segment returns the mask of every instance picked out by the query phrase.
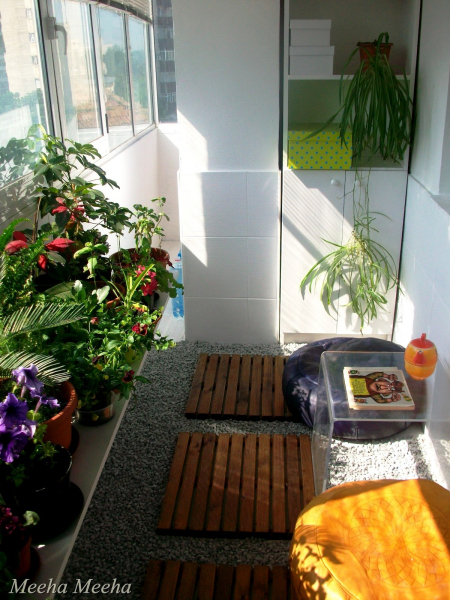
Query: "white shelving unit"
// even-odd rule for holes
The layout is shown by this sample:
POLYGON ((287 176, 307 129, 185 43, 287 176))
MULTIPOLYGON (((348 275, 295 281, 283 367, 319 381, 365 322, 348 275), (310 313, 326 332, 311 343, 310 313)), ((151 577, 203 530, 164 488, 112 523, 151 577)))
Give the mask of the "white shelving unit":
MULTIPOLYGON (((338 244, 346 242, 352 226, 351 197, 347 195, 352 190, 355 179, 354 170, 293 170, 288 168, 288 131, 294 123, 323 123, 339 109, 338 92, 342 69, 357 43, 374 40, 382 32, 388 31, 392 46, 390 64, 399 66, 398 77, 403 78, 400 67, 404 68, 410 83, 410 91, 414 90, 414 81, 420 9, 419 0, 362 0, 357 3, 347 0, 337 3, 333 0, 286 0, 284 20, 283 125, 281 293, 280 310, 280 327, 281 341, 309 341, 337 335, 359 335, 359 327, 350 310, 343 307, 346 299, 338 299, 338 314, 327 314, 320 300, 319 290, 302 294, 299 287, 304 275, 323 256, 331 251, 331 247, 324 239, 338 244), (333 74, 299 77, 289 76, 290 19, 331 19, 331 44, 335 49, 333 74)), ((399 264, 409 154, 407 151, 402 164, 388 163, 374 157, 369 165, 371 171, 369 191, 371 210, 386 214, 391 220, 381 218, 376 224, 384 226, 377 240, 385 246, 399 264)), ((381 337, 390 337, 396 298, 395 292, 391 292, 389 299, 389 310, 373 323, 365 333, 381 337)), ((351 80, 359 64, 358 52, 346 70, 351 80)))

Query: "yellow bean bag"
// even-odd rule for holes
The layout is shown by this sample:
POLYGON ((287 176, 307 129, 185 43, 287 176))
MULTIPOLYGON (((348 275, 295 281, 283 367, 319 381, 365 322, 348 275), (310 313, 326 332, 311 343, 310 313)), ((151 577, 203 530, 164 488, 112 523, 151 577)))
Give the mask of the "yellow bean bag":
POLYGON ((385 480, 345 483, 329 490, 311 501, 298 517, 290 551, 291 582, 298 598, 304 600, 450 600, 450 492, 432 481, 420 480, 385 480))

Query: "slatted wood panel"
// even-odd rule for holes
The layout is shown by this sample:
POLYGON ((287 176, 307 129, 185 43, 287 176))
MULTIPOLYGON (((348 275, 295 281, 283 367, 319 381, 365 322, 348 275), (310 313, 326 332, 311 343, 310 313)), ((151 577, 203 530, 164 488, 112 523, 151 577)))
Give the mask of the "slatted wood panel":
POLYGON ((286 419, 292 419, 292 415, 285 405, 282 390, 282 376, 287 357, 281 356, 263 356, 215 354, 210 355, 203 353, 199 357, 185 413, 187 417, 205 418, 263 419, 271 420, 286 419))
POLYGON ((286 539, 292 536, 296 520, 300 512, 314 496, 314 487, 310 440, 309 436, 254 434, 207 434, 183 432, 179 434, 158 524, 158 533, 240 537, 248 535, 286 539))
POLYGON ((201 564, 189 562, 183 563, 176 561, 163 561, 151 560, 148 567, 141 599, 148 600, 291 600, 290 578, 288 568, 283 566, 275 566, 271 569, 267 566, 257 566, 253 567, 246 565, 233 566, 227 565, 201 564))

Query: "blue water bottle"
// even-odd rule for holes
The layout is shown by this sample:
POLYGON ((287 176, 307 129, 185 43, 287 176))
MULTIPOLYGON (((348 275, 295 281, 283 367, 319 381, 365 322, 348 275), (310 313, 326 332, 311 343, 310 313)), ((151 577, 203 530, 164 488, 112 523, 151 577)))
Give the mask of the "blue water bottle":
MULTIPOLYGON (((183 289, 177 289, 177 296, 172 299, 172 304, 173 316, 176 318, 184 318, 184 312, 183 289)), ((173 264, 173 268, 177 271, 178 275, 176 278, 178 283, 183 283, 182 270, 182 264, 181 249, 173 264)))

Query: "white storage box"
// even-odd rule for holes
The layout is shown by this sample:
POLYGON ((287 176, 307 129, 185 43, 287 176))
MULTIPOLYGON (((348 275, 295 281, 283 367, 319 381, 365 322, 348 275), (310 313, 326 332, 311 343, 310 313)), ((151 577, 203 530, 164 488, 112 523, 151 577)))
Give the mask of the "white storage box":
POLYGON ((330 46, 330 40, 331 20, 322 19, 320 20, 290 20, 290 46, 330 46))
POLYGON ((295 47, 291 46, 289 49, 289 75, 296 77, 315 76, 329 76, 333 74, 333 68, 334 46, 323 46, 295 47))

